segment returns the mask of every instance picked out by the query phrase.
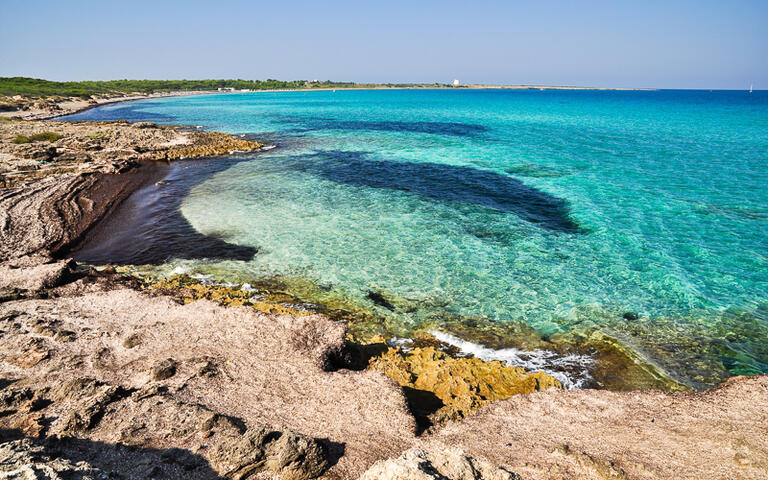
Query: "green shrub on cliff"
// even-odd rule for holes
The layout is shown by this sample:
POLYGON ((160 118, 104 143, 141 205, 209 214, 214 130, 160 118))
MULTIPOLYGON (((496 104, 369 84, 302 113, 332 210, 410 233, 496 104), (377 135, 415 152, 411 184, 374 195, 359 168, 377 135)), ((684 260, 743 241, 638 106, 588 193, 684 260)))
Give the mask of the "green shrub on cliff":
POLYGON ((22 144, 34 142, 39 141, 46 141, 53 142, 63 137, 61 135, 55 132, 46 131, 31 136, 21 135, 17 135, 12 141, 13 143, 18 144, 22 144))

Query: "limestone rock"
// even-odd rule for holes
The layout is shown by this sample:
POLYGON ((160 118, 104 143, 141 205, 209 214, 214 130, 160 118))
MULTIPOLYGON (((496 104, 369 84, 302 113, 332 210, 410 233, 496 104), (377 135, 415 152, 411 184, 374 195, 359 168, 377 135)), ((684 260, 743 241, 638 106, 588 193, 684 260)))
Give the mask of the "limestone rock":
POLYGON ((223 474, 234 479, 244 479, 260 471, 268 471, 279 475, 286 480, 299 480, 317 478, 327 467, 327 454, 324 446, 314 439, 291 431, 280 432, 261 427, 247 430, 241 437, 226 437, 216 445, 209 456, 209 460, 223 474))
POLYGON ((28 439, 21 439, 0 444, 0 478, 19 480, 35 480, 40 479, 61 480, 66 479, 89 480, 105 480, 116 476, 94 467, 86 462, 82 461, 74 463, 68 459, 49 454, 44 448, 28 439))
POLYGON ((131 125, 135 128, 141 129, 148 128, 157 128, 157 126, 155 123, 151 122, 141 121, 143 122, 136 122, 131 125))
POLYGON ((121 387, 107 384, 88 378, 78 378, 67 382, 51 391, 50 396, 51 400, 55 402, 69 401, 73 404, 72 408, 64 418, 57 428, 59 434, 70 435, 76 432, 82 432, 94 427, 105 413, 107 405, 128 395, 127 391, 121 387))
POLYGON ((484 460, 471 457, 461 450, 453 448, 429 451, 418 448, 412 448, 404 453, 399 457, 378 462, 362 475, 359 480, 521 480, 520 476, 505 469, 497 467, 484 460))
POLYGON ((50 263, 44 263, 35 266, 27 265, 21 265, 22 268, 16 265, 10 264, 4 264, 0 265, 0 288, 9 289, 15 289, 34 292, 49 288, 53 288, 62 284, 70 277, 74 269, 75 265, 71 259, 50 263))
POLYGON ((133 348, 137 346, 141 343, 141 337, 137 334, 132 334, 125 338, 125 339, 122 343, 123 347, 129 349, 133 348))
POLYGON ((174 360, 170 358, 160 362, 152 367, 149 373, 151 380, 156 381, 164 380, 169 378, 175 375, 176 373, 177 364, 174 360))

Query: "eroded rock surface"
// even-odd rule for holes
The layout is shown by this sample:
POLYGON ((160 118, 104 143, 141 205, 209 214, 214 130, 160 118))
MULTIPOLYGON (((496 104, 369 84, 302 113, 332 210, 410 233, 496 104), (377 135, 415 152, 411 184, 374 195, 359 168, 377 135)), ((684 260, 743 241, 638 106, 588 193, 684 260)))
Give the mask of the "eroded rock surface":
MULTIPOLYGON (((345 326, 317 315, 267 315, 249 306, 225 307, 203 300, 187 304, 167 297, 152 297, 113 282, 106 275, 87 276, 40 292, 41 296, 0 301, 0 431, 35 441, 31 444, 62 453, 60 457, 108 472, 139 472, 148 478, 204 478, 237 477, 252 473, 254 478, 301 478, 356 479, 380 459, 397 458, 414 446, 424 451, 388 464, 385 470, 405 475, 440 474, 446 479, 465 470, 483 478, 515 473, 530 479, 681 478, 767 479, 768 377, 735 378, 718 390, 694 393, 567 391, 555 388, 485 404, 460 422, 448 421, 419 436, 401 388, 379 371, 327 371, 330 353, 344 351, 345 326), (169 367, 172 359, 174 375, 149 375, 157 367, 169 367), (429 469, 407 473, 414 462, 429 469), (467 453, 450 453, 453 446, 467 453)), ((422 368, 451 365, 453 360, 424 348, 408 366, 428 379, 448 374, 422 368)), ((466 367, 474 375, 499 367, 463 362, 456 383, 449 374, 433 385, 453 387, 467 381, 460 374, 466 367)), ((410 361, 402 352, 395 352, 397 363, 410 361)), ((459 391, 472 394, 482 391, 477 386, 459 391)))
POLYGON ((208 469, 237 478, 246 472, 275 474, 285 478, 310 478, 322 474, 334 478, 356 478, 374 462, 405 450, 414 440, 416 427, 399 386, 377 371, 325 371, 328 353, 343 347, 345 327, 317 315, 283 316, 264 314, 250 307, 223 307, 204 300, 182 305, 166 297, 154 298, 131 289, 119 288, 109 291, 85 278, 49 291, 51 298, 18 300, 0 303, 0 328, 4 333, 0 348, 0 377, 15 381, 4 388, 13 393, 0 421, 0 428, 24 432, 24 436, 37 438, 72 437, 142 449, 181 449, 198 459, 186 466, 193 471, 208 469), (71 341, 59 341, 50 332, 71 331, 71 341), (172 364, 167 359, 172 359, 174 375, 159 374, 172 364), (135 334, 141 341, 124 343, 135 334))
POLYGON ((36 480, 40 479, 59 480, 69 479, 76 480, 106 480, 115 476, 110 473, 99 469, 84 461, 74 462, 67 458, 63 458, 46 450, 43 446, 28 439, 0 443, 0 478, 18 480, 36 480))
POLYGON ((430 451, 419 448, 410 449, 397 458, 378 462, 362 475, 359 480, 521 480, 521 477, 507 470, 493 465, 484 460, 471 457, 464 452, 458 449, 448 447, 430 451))
POLYGON ((304 480, 318 477, 327 467, 327 453, 324 446, 316 440, 294 432, 275 432, 265 428, 250 429, 239 437, 225 439, 217 444, 209 456, 220 472, 228 477, 238 480, 246 478, 258 471, 265 470, 279 475, 286 480, 304 480))
POLYGON ((591 390, 573 391, 549 391, 514 397, 488 405, 459 423, 448 425, 434 436, 435 440, 464 449, 471 455, 482 455, 490 461, 503 465, 527 479, 700 479, 705 478, 768 479, 768 376, 734 377, 720 388, 699 392, 616 392, 591 390))

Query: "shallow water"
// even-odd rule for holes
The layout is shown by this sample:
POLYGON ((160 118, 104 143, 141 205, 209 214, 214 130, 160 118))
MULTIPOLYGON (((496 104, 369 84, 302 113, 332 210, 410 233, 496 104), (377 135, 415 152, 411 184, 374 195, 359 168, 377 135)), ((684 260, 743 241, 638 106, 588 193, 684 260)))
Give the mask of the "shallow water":
POLYGON ((98 120, 121 118, 193 125, 232 133, 249 134, 279 146, 271 151, 223 160, 172 165, 166 184, 153 185, 133 200, 143 248, 130 241, 87 247, 80 255, 81 260, 161 263, 166 272, 181 267, 233 278, 276 275, 306 278, 389 317, 400 335, 447 315, 467 316, 482 322, 523 322, 545 338, 574 330, 597 330, 613 336, 681 382, 697 387, 713 384, 732 374, 768 372, 768 92, 667 91, 647 92, 442 90, 287 92, 164 98, 101 107, 68 118, 98 120), (399 307, 392 311, 371 301, 369 291, 379 292, 399 307))

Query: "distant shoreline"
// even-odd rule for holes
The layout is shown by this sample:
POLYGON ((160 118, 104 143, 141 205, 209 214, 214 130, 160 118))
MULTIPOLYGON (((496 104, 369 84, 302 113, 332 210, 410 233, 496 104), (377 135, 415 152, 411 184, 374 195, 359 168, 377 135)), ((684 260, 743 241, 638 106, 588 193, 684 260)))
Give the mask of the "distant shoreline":
POLYGON ((468 84, 457 86, 438 86, 432 85, 394 86, 380 85, 352 87, 324 87, 289 89, 257 89, 233 90, 206 90, 159 92, 147 94, 127 94, 86 100, 78 97, 66 97, 55 100, 45 100, 25 95, 18 95, 12 98, 18 102, 17 109, 13 110, 0 111, 0 117, 15 118, 22 120, 49 120, 79 113, 101 106, 136 100, 167 97, 251 93, 332 91, 343 90, 357 91, 376 90, 540 90, 609 91, 654 91, 658 89, 595 87, 516 85, 494 85, 468 84))
POLYGON ((466 84, 468 85, 450 86, 436 86, 432 85, 416 86, 383 86, 339 87, 306 88, 294 89, 271 89, 251 90, 228 92, 212 92, 215 93, 247 93, 251 92, 264 93, 264 92, 319 91, 354 90, 481 90, 486 89, 491 90, 587 90, 610 91, 657 91, 660 89, 648 88, 629 88, 607 87, 552 86, 538 85, 500 85, 466 84))
POLYGON ((226 90, 158 92, 149 94, 124 95, 89 101, 73 97, 55 103, 54 109, 37 109, 21 110, 14 112, 0 112, 0 116, 12 116, 24 120, 48 120, 83 112, 101 106, 136 100, 167 97, 251 93, 290 92, 334 91, 340 90, 349 91, 384 90, 515 90, 608 91, 655 91, 659 89, 641 88, 585 87, 571 86, 500 85, 499 85, 468 84, 457 86, 436 86, 432 85, 416 86, 388 86, 332 87, 288 89, 268 89, 238 90, 232 91, 226 90))
POLYGON ((0 117, 13 118, 26 121, 48 120, 83 112, 95 108, 107 105, 136 100, 177 96, 189 96, 228 93, 216 91, 180 91, 176 92, 159 92, 148 94, 127 94, 94 98, 88 100, 77 97, 65 97, 54 100, 45 100, 24 95, 18 95, 10 98, 16 101, 15 110, 0 111, 0 117))

